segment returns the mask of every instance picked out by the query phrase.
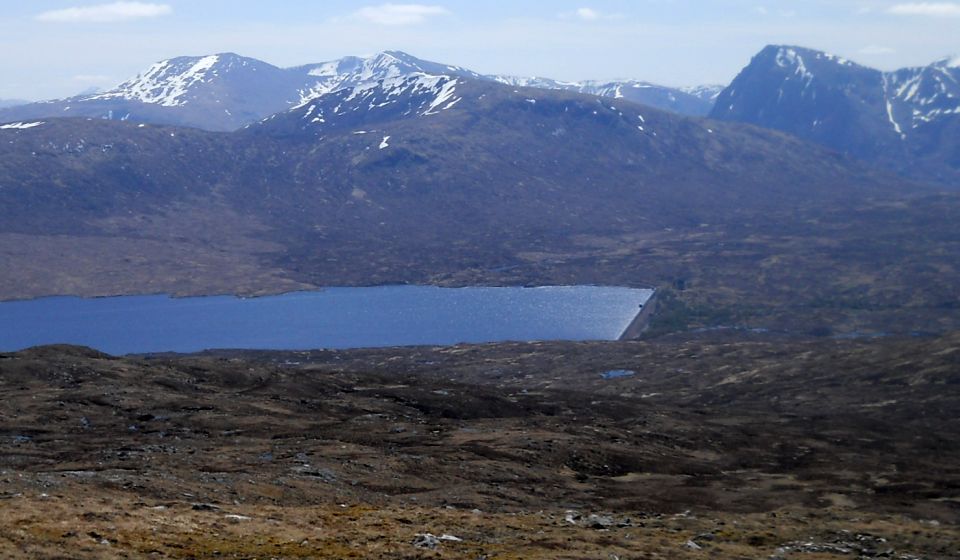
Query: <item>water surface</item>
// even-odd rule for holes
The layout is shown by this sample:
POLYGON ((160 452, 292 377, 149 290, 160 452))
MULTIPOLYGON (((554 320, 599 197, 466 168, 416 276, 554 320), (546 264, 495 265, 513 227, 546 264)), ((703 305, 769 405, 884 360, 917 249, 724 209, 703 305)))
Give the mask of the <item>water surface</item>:
POLYGON ((256 298, 225 296, 174 298, 164 295, 99 298, 55 297, 0 303, 0 351, 10 351, 41 344, 64 343, 84 345, 115 354, 170 351, 189 352, 212 348, 297 349, 456 344, 517 340, 613 340, 620 336, 649 297, 652 291, 617 287, 579 286, 525 288, 511 287, 442 288, 423 286, 387 286, 359 288, 336 288, 256 298))

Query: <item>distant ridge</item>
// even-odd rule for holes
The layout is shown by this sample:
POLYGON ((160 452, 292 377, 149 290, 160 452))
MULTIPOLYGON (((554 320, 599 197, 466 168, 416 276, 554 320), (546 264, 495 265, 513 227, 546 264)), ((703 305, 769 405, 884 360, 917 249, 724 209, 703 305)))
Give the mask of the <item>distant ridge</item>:
POLYGON ((29 104, 30 101, 14 99, 0 99, 0 109, 12 107, 29 104))
POLYGON ((367 57, 350 56, 335 60, 289 68, 280 68, 259 60, 230 53, 179 57, 155 63, 138 75, 109 90, 57 100, 32 103, 0 111, 0 122, 57 117, 88 117, 185 126, 217 131, 230 131, 336 90, 414 74, 460 77, 501 82, 517 86, 561 89, 614 98, 621 98, 682 114, 704 116, 711 108, 716 88, 712 86, 683 89, 669 88, 639 81, 566 83, 548 79, 532 80, 500 76, 484 76, 465 68, 423 60, 399 51, 386 51, 367 57))

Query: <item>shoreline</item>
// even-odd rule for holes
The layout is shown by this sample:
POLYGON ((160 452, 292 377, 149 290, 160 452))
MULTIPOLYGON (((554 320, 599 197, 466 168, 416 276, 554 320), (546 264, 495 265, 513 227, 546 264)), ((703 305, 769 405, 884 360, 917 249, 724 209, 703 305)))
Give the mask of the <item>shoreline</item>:
POLYGON ((637 340, 646 331, 649 326, 650 321, 656 309, 657 305, 656 301, 657 291, 653 291, 640 310, 616 340, 620 341, 637 340))
POLYGON ((0 291, 0 304, 5 303, 32 301, 51 298, 74 298, 88 300, 133 297, 159 296, 171 299, 180 299, 218 297, 232 297, 238 299, 256 299, 302 293, 313 293, 342 288, 375 288, 422 287, 453 289, 486 288, 511 288, 524 289, 592 287, 601 288, 618 288, 655 291, 651 288, 624 285, 586 284, 508 284, 488 283, 466 284, 424 283, 402 283, 347 284, 322 286, 310 285, 303 285, 294 289, 268 288, 246 291, 226 291, 184 290, 138 292, 132 291, 104 292, 79 290, 71 292, 46 293, 38 295, 4 295, 0 291))

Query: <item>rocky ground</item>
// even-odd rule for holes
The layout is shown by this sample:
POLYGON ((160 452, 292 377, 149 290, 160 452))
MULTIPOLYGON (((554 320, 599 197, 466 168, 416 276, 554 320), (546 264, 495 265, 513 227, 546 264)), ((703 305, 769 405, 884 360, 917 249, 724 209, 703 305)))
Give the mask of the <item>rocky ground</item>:
POLYGON ((499 344, 455 347, 301 352, 221 352, 190 356, 112 357, 76 347, 46 347, 0 356, 0 557, 75 558, 714 558, 956 558, 960 549, 960 337, 862 341, 748 339, 715 333, 705 337, 648 342, 499 344))

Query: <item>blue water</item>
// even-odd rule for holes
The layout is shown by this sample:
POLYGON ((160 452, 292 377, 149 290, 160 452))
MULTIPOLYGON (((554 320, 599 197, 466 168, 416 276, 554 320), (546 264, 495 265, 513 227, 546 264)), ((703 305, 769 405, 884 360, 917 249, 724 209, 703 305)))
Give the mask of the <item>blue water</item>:
POLYGON ((388 286, 363 288, 336 288, 249 299, 227 296, 172 298, 163 295, 98 298, 55 297, 0 303, 0 351, 11 351, 42 344, 65 343, 89 346, 113 354, 171 351, 190 352, 213 348, 300 349, 452 344, 518 340, 616 340, 652 293, 648 290, 590 286, 539 287, 535 288, 498 287, 444 288, 421 286, 388 286))
POLYGON ((633 376, 636 375, 636 372, 632 370, 610 370, 600 375, 602 378, 607 380, 633 376))

